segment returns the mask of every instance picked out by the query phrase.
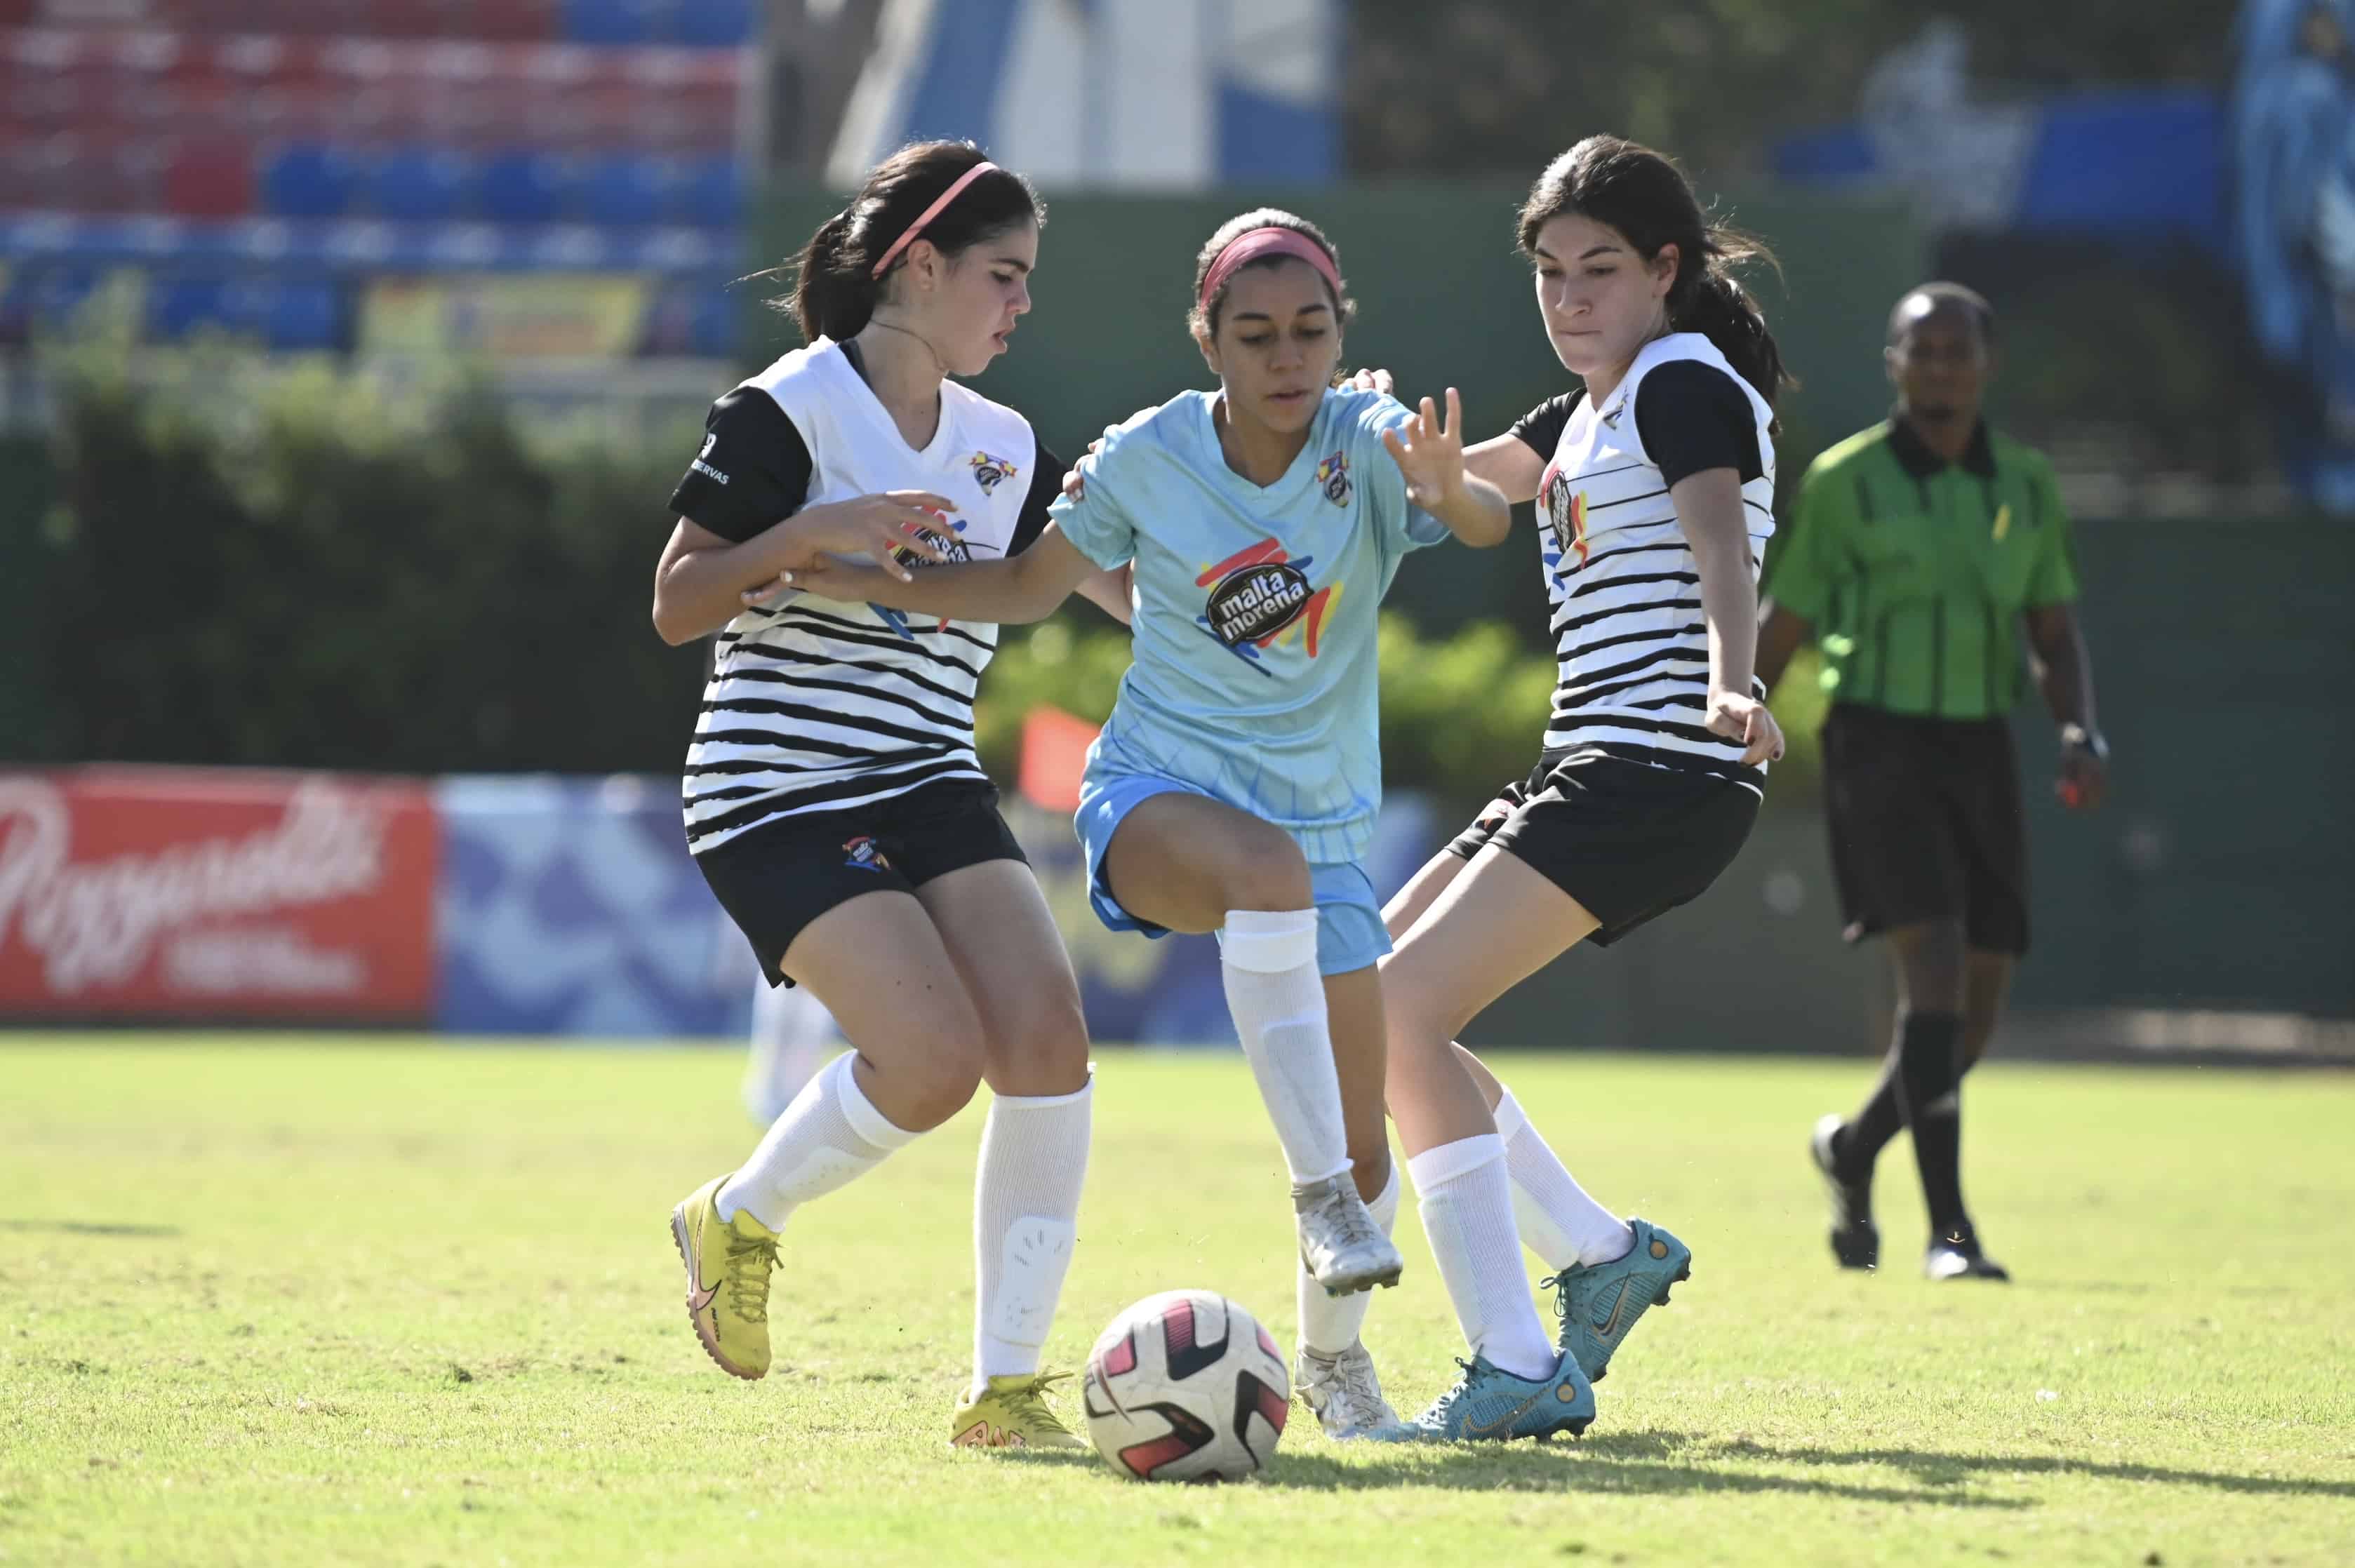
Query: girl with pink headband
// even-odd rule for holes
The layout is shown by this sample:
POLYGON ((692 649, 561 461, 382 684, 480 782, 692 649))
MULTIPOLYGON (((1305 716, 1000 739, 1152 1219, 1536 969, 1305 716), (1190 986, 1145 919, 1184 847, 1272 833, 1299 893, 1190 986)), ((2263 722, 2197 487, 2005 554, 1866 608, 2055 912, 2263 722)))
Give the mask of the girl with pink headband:
MULTIPOLYGON (((761 1378, 770 1367, 769 1287, 790 1214, 855 1180, 964 1107, 985 1078, 994 1092, 975 1186, 975 1319, 973 1380, 951 1416, 949 1441, 965 1446, 1080 1446, 1047 1402, 1039 1358, 1071 1258, 1091 1130, 1092 1078, 1077 982, 1045 903, 974 753, 972 702, 999 634, 991 616, 910 617, 824 585, 740 598, 833 552, 864 552, 896 583, 938 561, 1024 559, 1042 537, 1062 466, 1020 415, 959 385, 1003 354, 1028 300, 1044 212, 1028 184, 961 142, 911 144, 881 164, 800 252, 790 304, 806 344, 719 399, 671 506, 678 517, 656 573, 654 621, 671 643, 717 633, 718 654, 684 770, 689 850, 773 984, 806 985, 831 1012, 853 1046, 810 1079, 741 1168, 708 1181, 673 1211, 693 1326, 713 1361, 739 1378, 761 1378)), ((1129 609, 1116 573, 1074 584, 1124 620, 1129 609)))
POLYGON ((1185 392, 1110 430, 1085 468, 1084 496, 1061 499, 1039 546, 1017 559, 947 566, 909 580, 831 564, 794 580, 917 613, 1036 621, 1095 572, 1132 571, 1134 662, 1087 766, 1078 819, 1097 916, 1118 931, 1219 933, 1225 995, 1290 1175, 1305 1339, 1327 1316, 1355 1319, 1370 1287, 1397 1281, 1401 1259, 1389 1234, 1398 1194, 1383 1120, 1383 1009, 1375 965, 1391 945, 1362 865, 1380 799, 1375 639, 1380 599, 1408 553, 1453 536, 1477 546, 1501 541, 1509 524, 1503 495, 1465 471, 1453 390, 1444 419, 1428 399, 1413 412, 1386 396, 1332 385, 1351 307, 1332 245, 1305 218, 1264 208, 1223 224, 1198 256, 1190 330, 1219 389, 1185 392))

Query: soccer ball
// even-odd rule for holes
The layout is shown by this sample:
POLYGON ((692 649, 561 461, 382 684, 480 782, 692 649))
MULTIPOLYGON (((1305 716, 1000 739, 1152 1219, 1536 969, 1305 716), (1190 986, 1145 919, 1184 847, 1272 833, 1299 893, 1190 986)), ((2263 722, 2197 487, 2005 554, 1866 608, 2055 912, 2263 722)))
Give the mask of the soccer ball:
POLYGON ((1146 1298, 1122 1312, 1099 1338, 1091 1354, 1083 1384, 1083 1404, 1091 1441, 1105 1461, 1125 1476, 1156 1481, 1240 1479, 1264 1468, 1278 1444, 1289 1410, 1289 1377, 1284 1354, 1273 1338, 1243 1308, 1213 1292, 1180 1289, 1146 1298))

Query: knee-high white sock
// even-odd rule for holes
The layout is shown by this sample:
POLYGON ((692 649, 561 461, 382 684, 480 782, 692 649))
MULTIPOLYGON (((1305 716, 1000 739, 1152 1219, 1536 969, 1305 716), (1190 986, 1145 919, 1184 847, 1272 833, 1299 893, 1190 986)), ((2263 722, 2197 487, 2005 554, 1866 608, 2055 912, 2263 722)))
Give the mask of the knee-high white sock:
POLYGON ((1230 1009, 1295 1185, 1325 1180, 1350 1169, 1337 1075, 1332 1054, 1323 986, 1316 962, 1317 916, 1313 909, 1291 911, 1230 911, 1220 935, 1224 988, 1230 1009))
POLYGON ((1518 1233, 1523 1243, 1557 1272, 1576 1265, 1592 1266, 1623 1257, 1635 1243, 1631 1229, 1584 1192, 1531 1123, 1508 1088, 1496 1107, 1495 1118, 1504 1147, 1518 1233))
POLYGON ((1076 1234, 1075 1222, 1090 1150, 1092 1076, 1086 1085, 1071 1094, 1050 1097, 996 1097, 992 1103, 981 1144, 975 1194, 976 1296, 974 1389, 977 1393, 990 1377, 1036 1372, 1065 1278, 1076 1234))
POLYGON ((1468 1346, 1500 1369, 1519 1378, 1549 1377, 1559 1362, 1536 1312, 1513 1222, 1512 1201, 1501 1138, 1485 1134, 1429 1149, 1409 1160, 1409 1169, 1419 1193, 1422 1223, 1468 1346))
MULTIPOLYGON (((1337 1297, 1330 1296, 1305 1267, 1296 1267, 1295 1294, 1300 1345, 1327 1358, 1346 1351, 1359 1339, 1375 1291, 1361 1291, 1337 1297)), ((1395 1160, 1384 1186, 1368 1206, 1385 1235, 1392 1234, 1401 1199, 1401 1189, 1395 1160)))
POLYGON ((890 1123, 858 1087, 853 1072, 858 1053, 846 1051, 820 1071, 771 1128, 747 1163, 720 1190, 716 1207, 724 1220, 745 1208, 771 1230, 781 1230, 791 1213, 801 1204, 837 1190, 878 1166, 889 1154, 920 1136, 890 1123))

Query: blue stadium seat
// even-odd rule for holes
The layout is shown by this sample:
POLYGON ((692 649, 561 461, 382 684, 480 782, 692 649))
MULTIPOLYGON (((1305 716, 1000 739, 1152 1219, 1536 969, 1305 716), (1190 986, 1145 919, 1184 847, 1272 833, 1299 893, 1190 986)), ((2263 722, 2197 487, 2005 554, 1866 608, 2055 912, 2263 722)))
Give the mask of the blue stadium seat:
POLYGON ((280 350, 324 350, 343 346, 343 302, 341 291, 333 281, 323 278, 288 278, 276 281, 268 290, 261 325, 270 347, 280 350))
POLYGON ((336 148, 317 143, 298 143, 285 146, 267 160, 262 173, 261 190, 264 209, 273 216, 294 217, 332 217, 343 216, 350 208, 358 183, 358 172, 350 159, 336 148))
POLYGON ((379 217, 400 220, 428 221, 457 217, 464 204, 471 169, 464 154, 443 148, 416 146, 395 149, 379 155, 368 167, 367 182, 371 207, 379 217))
POLYGON ((655 41, 659 25, 672 6, 664 0, 565 0, 563 37, 570 42, 599 45, 642 45, 655 41))
POLYGON ((728 156, 709 156, 686 159, 669 193, 666 219, 673 223, 707 228, 734 227, 741 217, 742 196, 737 159, 728 156))
POLYGON ((169 340, 185 337, 201 325, 229 326, 232 302, 229 281, 218 277, 178 275, 152 280, 147 301, 149 332, 155 336, 169 340))
POLYGON ((744 302, 720 286, 715 285, 695 290, 692 295, 688 338, 690 353, 698 357, 726 359, 737 357, 742 347, 744 302))
POLYGON ((589 164, 581 193, 584 219, 596 225, 620 227, 638 227, 654 224, 661 218, 671 177, 670 168, 661 160, 625 153, 598 156, 589 164))
POLYGON ((672 15, 669 37, 677 44, 693 47, 741 47, 750 42, 753 27, 752 9, 749 0, 682 0, 672 15))
POLYGON ((37 332, 52 332, 69 325, 73 315, 98 287, 100 275, 88 269, 48 266, 37 268, 18 267, 9 269, 0 291, 0 342, 14 343, 27 341, 37 332))
POLYGON ((577 175, 570 161, 559 154, 514 148, 492 155, 482 167, 478 207, 482 217, 494 222, 542 224, 567 217, 577 175))

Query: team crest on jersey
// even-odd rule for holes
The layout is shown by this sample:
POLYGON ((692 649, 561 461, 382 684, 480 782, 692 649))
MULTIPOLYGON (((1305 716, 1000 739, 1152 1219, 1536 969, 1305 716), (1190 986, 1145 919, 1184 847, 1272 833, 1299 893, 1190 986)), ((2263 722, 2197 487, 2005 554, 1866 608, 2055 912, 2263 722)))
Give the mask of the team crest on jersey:
POLYGON ((1292 558, 1281 542, 1268 538, 1216 564, 1203 567, 1196 585, 1210 590, 1198 624, 1222 646, 1273 678, 1260 659, 1261 652, 1299 630, 1305 633, 1305 650, 1312 660, 1318 654, 1321 629, 1339 594, 1339 584, 1313 588, 1307 572, 1314 557, 1292 558))
POLYGON ((1540 493, 1542 501, 1546 536, 1542 542, 1545 567, 1557 575, 1578 568, 1562 564, 1574 554, 1577 566, 1583 566, 1590 552, 1586 531, 1587 501, 1583 492, 1572 492, 1557 467, 1550 464, 1540 482, 1540 493))
POLYGON ((1018 474, 1016 467, 1004 460, 976 450, 968 461, 975 472, 975 476, 985 494, 992 493, 1000 482, 1018 474))
POLYGON ((1346 506, 1350 499, 1351 482, 1348 475, 1346 451, 1337 450, 1320 462, 1316 474, 1316 482, 1327 499, 1337 506, 1346 506))
POLYGON ((847 867, 874 873, 880 873, 892 869, 888 857, 870 835, 860 835, 848 840, 843 847, 847 857, 844 863, 847 867))

